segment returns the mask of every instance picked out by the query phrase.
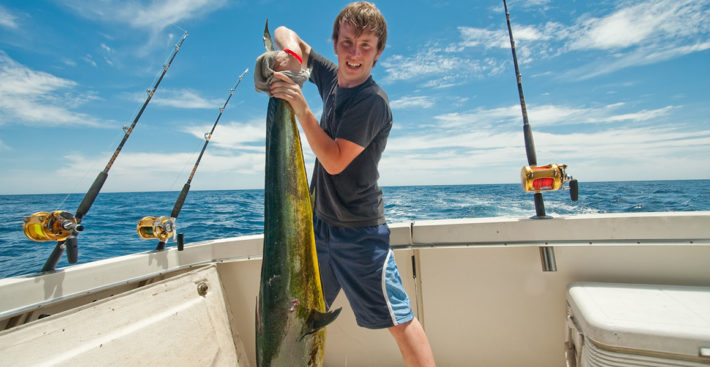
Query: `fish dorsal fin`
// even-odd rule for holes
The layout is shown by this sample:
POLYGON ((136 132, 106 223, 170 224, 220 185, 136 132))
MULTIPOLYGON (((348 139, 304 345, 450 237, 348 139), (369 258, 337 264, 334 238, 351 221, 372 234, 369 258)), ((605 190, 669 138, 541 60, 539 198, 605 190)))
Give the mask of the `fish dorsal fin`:
POLYGON ((273 51, 275 50, 272 39, 270 33, 268 23, 268 18, 266 21, 263 38, 264 45, 266 49, 266 51, 273 51))
POLYGON ((337 309, 329 312, 324 313, 313 309, 311 309, 308 317, 306 321, 306 329, 302 337, 313 333, 333 322, 341 312, 342 308, 337 309))

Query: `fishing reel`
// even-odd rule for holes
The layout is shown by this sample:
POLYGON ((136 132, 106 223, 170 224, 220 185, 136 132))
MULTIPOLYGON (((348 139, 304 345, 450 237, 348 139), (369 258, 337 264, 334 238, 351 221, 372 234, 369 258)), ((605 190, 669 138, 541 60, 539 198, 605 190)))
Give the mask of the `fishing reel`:
POLYGON ((175 236, 176 229, 175 218, 171 217, 161 216, 159 217, 147 216, 139 220, 137 227, 137 233, 141 239, 158 239, 161 241, 166 241, 171 237, 175 236))
POLYGON ((83 226, 79 224, 74 216, 69 212, 57 210, 51 213, 47 212, 39 212, 35 213, 30 216, 23 218, 23 229, 25 236, 31 240, 39 242, 52 241, 63 241, 77 232, 83 230, 83 226))
POLYGON ((539 193, 543 191, 553 191, 567 188, 563 185, 568 184, 570 192, 570 197, 573 202, 578 200, 578 181, 567 175, 566 171, 567 165, 563 164, 550 164, 545 166, 524 166, 521 171, 521 180, 524 191, 529 192, 539 193))

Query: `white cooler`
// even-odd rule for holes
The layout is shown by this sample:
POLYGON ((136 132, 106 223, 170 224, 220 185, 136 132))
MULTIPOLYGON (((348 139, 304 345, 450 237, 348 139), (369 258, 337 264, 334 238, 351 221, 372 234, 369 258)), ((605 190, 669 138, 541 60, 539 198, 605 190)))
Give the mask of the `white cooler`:
POLYGON ((571 367, 626 366, 710 366, 710 287, 654 285, 578 282, 569 284, 567 295, 568 310, 567 325, 567 365, 571 367))

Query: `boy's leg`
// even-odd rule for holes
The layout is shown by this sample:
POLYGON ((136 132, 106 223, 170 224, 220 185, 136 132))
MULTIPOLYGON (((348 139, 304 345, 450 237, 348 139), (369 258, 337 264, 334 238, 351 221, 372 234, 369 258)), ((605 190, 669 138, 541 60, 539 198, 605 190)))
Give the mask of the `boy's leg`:
POLYGON ((436 366, 428 339, 421 325, 415 317, 412 321, 388 328, 397 343, 404 360, 408 367, 421 366, 436 366))
POLYGON ((329 226, 314 215, 314 231, 319 269, 321 284, 324 298, 326 305, 326 310, 329 310, 340 291, 341 287, 333 270, 331 263, 329 226))

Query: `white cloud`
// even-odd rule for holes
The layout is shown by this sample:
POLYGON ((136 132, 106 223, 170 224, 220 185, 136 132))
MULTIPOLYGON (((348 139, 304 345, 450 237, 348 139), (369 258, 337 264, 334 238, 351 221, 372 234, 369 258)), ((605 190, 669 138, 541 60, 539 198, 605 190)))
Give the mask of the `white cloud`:
POLYGON ((582 107, 575 107, 548 105, 534 106, 528 110, 530 122, 538 126, 550 126, 576 124, 603 123, 613 123, 625 121, 632 122, 641 122, 665 116, 675 107, 669 106, 651 110, 644 110, 624 113, 616 111, 625 105, 617 103, 596 108, 582 107))
MULTIPOLYGON (((227 4, 228 0, 135 0, 131 1, 113 0, 96 1, 68 0, 62 3, 80 16, 98 22, 117 25, 123 28, 128 27, 142 31, 147 33, 148 37, 140 36, 146 41, 130 54, 136 56, 143 57, 150 54, 156 49, 176 44, 175 33, 182 35, 185 31, 180 25, 192 19, 203 17, 219 9, 227 4)), ((113 65, 115 60, 104 58, 109 65, 113 65)), ((108 34, 107 39, 114 38, 108 34)), ((122 28, 121 33, 126 33, 122 28)))
POLYGON ((96 126, 100 125, 97 119, 86 114, 72 111, 67 107, 75 107, 95 98, 92 94, 79 95, 60 91, 71 90, 78 85, 73 81, 57 77, 49 73, 33 70, 16 62, 0 50, 0 113, 0 124, 13 123, 22 123, 36 125, 83 125, 96 126))
MULTIPOLYGON (((536 54, 540 54, 545 55, 551 53, 542 49, 543 44, 536 41, 542 41, 549 40, 551 36, 559 32, 548 30, 551 26, 538 28, 534 26, 523 26, 513 25, 514 38, 516 42, 516 52, 519 64, 525 64, 532 61, 531 55, 536 54), (533 52, 532 47, 536 47, 533 52)), ((482 47, 486 49, 510 49, 510 40, 507 30, 498 30, 492 31, 486 29, 462 26, 458 28, 461 40, 458 45, 460 50, 473 47, 482 47)))
POLYGON ((632 113, 628 113, 603 117, 597 120, 593 118, 589 122, 602 122, 633 121, 637 122, 649 120, 657 118, 663 116, 665 116, 675 107, 671 106, 668 106, 660 108, 651 110, 643 110, 636 112, 632 113))
POLYGON ((393 81, 414 79, 433 74, 444 74, 458 70, 463 63, 462 59, 447 54, 443 54, 441 49, 431 47, 427 48, 412 56, 394 55, 389 57, 382 61, 382 65, 385 69, 388 75, 385 77, 385 81, 393 81))
POLYGON ((564 76, 585 79, 612 72, 629 67, 650 64, 667 60, 691 53, 710 49, 710 43, 707 39, 710 32, 710 12, 708 0, 652 0, 646 1, 622 2, 620 8, 611 14, 601 17, 584 17, 568 28, 569 33, 566 48, 571 51, 606 51, 603 63, 596 58, 591 62, 576 69, 563 74, 564 76))
MULTIPOLYGON (((687 125, 674 118, 673 113, 683 107, 671 105, 650 109, 635 108, 625 103, 614 103, 598 106, 550 105, 532 105, 527 109, 534 132, 538 163, 564 163, 569 165, 569 173, 584 181, 658 179, 658 167, 664 167, 664 173, 669 177, 700 178, 699 169, 710 169, 710 165, 706 158, 710 152, 710 130, 688 129, 687 125), (571 132, 554 127, 578 124, 571 132), (612 164, 604 163, 602 170, 599 162, 615 162, 612 164), (654 125, 661 120, 663 125, 654 125)), ((393 130, 380 166, 383 185, 501 183, 517 182, 520 169, 526 162, 520 105, 512 105, 494 108, 481 108, 436 115, 428 126, 393 130)))
MULTIPOLYGON (((455 135, 451 135, 451 130, 441 130, 435 134, 430 131, 413 135, 394 136, 389 139, 387 149, 388 152, 397 152, 432 158, 437 154, 447 154, 441 152, 454 151, 485 150, 491 150, 504 149, 511 146, 511 141, 515 141, 515 135, 521 135, 517 132, 508 131, 495 132, 488 130, 481 129, 479 130, 460 133, 455 135)), ((522 144, 522 137, 520 141, 522 144)))
MULTIPOLYGON (((664 173, 677 177, 698 178, 698 170, 710 169, 707 159, 710 145, 710 130, 688 131, 684 128, 622 127, 613 127, 592 132, 554 133, 535 131, 538 164, 565 163, 569 165, 568 173, 584 181, 658 179, 657 167, 664 167, 664 173), (598 164, 610 161, 617 164, 598 164)), ((520 169, 526 162, 522 131, 496 132, 491 129, 451 136, 450 130, 444 129, 440 131, 429 131, 424 135, 410 135, 391 137, 380 165, 383 185, 411 184, 506 183, 517 182, 520 169)))
POLYGON ((86 54, 86 55, 82 57, 83 60, 89 64, 94 67, 97 67, 97 63, 93 60, 93 58, 90 54, 86 54))
MULTIPOLYGON (((707 39, 710 34, 710 0, 636 0, 619 2, 615 11, 602 16, 582 15, 571 24, 565 25, 552 21, 539 26, 512 24, 519 64, 531 63, 536 60, 553 58, 564 53, 576 52, 588 61, 574 70, 558 74, 565 78, 586 79, 630 67, 655 63, 692 53, 710 49, 710 43, 707 39)), ((507 30, 492 30, 469 27, 459 27, 461 42, 455 47, 451 46, 446 49, 462 51, 467 47, 499 48, 510 49, 507 30)))
POLYGON ((641 128, 629 127, 608 129, 589 133, 557 134, 539 133, 535 135, 536 142, 541 147, 545 147, 546 155, 563 155, 572 159, 591 162, 605 160, 615 160, 627 167, 629 162, 652 162, 656 159, 666 158, 687 159, 695 160, 693 156, 706 157, 710 143, 710 131, 687 131, 676 128, 645 127, 641 128))
POLYGON ((668 60, 685 55, 710 49, 710 41, 706 41, 686 45, 670 44, 657 44, 655 48, 645 47, 633 49, 626 52, 615 53, 609 56, 604 60, 585 64, 578 68, 572 69, 559 74, 562 78, 577 79, 583 80, 606 74, 631 67, 651 64, 668 60))
MULTIPOLYGON (((138 28, 152 28, 163 29, 169 25, 176 24, 187 19, 199 17, 218 9, 223 6, 226 2, 225 0, 170 0, 159 1, 155 0, 144 6, 130 6, 124 13, 126 16, 125 20, 129 21, 132 25, 138 28)), ((116 4, 122 4, 123 2, 116 1, 116 4)))
POLYGON ((677 40, 681 38, 693 37, 708 31, 710 27, 707 23, 708 10, 704 8, 708 1, 680 0, 655 0, 637 3, 621 9, 605 17, 587 19, 576 25, 576 34, 570 45, 571 49, 619 49, 637 45, 652 44, 677 40))
POLYGON ((0 27, 3 27, 13 29, 17 29, 18 25, 16 21, 17 17, 12 14, 11 12, 1 5, 0 6, 0 27))
POLYGON ((458 85, 471 78, 479 78, 485 76, 498 74, 503 68, 503 61, 499 61, 492 58, 478 59, 473 59, 465 57, 438 47, 424 47, 414 55, 406 56, 397 54, 389 57, 381 62, 387 74, 382 83, 390 83, 403 80, 427 80, 425 86, 432 87, 448 87, 458 85))
MULTIPOLYGON (((463 26, 458 27, 460 40, 442 47, 434 43, 419 49, 415 55, 396 54, 388 57, 381 62, 387 74, 382 83, 389 83, 405 80, 426 80, 421 87, 434 88, 447 88, 460 85, 472 78, 479 78, 498 75, 504 71, 508 58, 493 57, 477 54, 473 55, 467 49, 477 47, 482 47, 486 49, 507 49, 511 47, 507 31, 501 29, 493 30, 463 26)), ((568 33, 560 23, 548 22, 542 27, 515 25, 514 34, 516 41, 524 41, 516 45, 520 64, 531 63, 533 54, 547 57, 559 53, 558 49, 543 42, 561 38, 568 33)))
MULTIPOLYGON (((556 126, 575 124, 591 124, 629 122, 640 122, 667 116, 677 106, 668 106, 656 109, 625 112, 618 111, 626 106, 622 102, 598 107, 579 107, 560 105, 539 105, 527 106, 529 123, 535 127, 556 126)), ((457 128, 463 126, 490 127, 515 127, 522 126, 522 113, 519 105, 510 105, 512 106, 487 109, 481 108, 468 112, 460 112, 443 114, 433 117, 437 121, 436 126, 440 128, 457 128)))
MULTIPOLYGON (((138 188, 143 191, 178 190, 188 178, 199 153, 199 152, 164 154, 148 152, 124 152, 118 157, 101 192, 124 191, 127 187, 138 188)), ((263 185, 264 153, 242 152, 230 153, 210 151, 208 147, 201 161, 193 181, 192 189, 208 188, 213 189, 232 189, 240 187, 257 187, 258 184, 263 185), (206 188, 201 183, 208 183, 206 188)), ((78 192, 91 184, 92 174, 87 174, 87 167, 103 167, 110 156, 108 152, 100 155, 88 157, 80 154, 69 154, 64 157, 65 164, 57 169, 52 175, 56 177, 62 177, 63 181, 75 183, 74 191, 78 192)))
MULTIPOLYGON (((210 144, 223 149, 261 152, 265 152, 265 124, 263 120, 255 120, 247 123, 233 122, 225 123, 217 125, 213 134, 210 144)), ((204 139, 205 134, 211 130, 212 124, 206 125, 194 126, 184 129, 185 132, 200 139, 204 139)))
POLYGON ((483 108, 479 108, 469 112, 459 112, 442 114, 434 117, 436 121, 436 126, 440 128, 454 129, 463 126, 489 127, 495 125, 505 122, 512 124, 515 117, 521 118, 520 107, 516 105, 511 106, 487 109, 483 108))
POLYGON ((510 6, 515 6, 515 7, 519 6, 523 7, 532 8, 544 6, 550 3, 552 1, 550 0, 512 0, 509 2, 510 6))
MULTIPOLYGON (((486 48, 506 48, 510 47, 509 38, 508 34, 502 30, 491 31, 486 29, 461 26, 463 27, 458 27, 459 32, 462 39, 460 45, 464 47, 471 47, 482 46, 486 48)), ((518 37, 517 32, 514 36, 518 37)))
MULTIPOLYGON (((216 110, 223 105, 224 102, 216 99, 209 100, 199 95, 196 91, 188 89, 175 90, 173 89, 159 89, 152 99, 151 102, 157 105, 167 106, 176 108, 191 109, 210 109, 214 108, 216 110)), ((143 102, 147 96, 143 93, 137 93, 133 95, 133 100, 143 102)))
POLYGON ((406 96, 399 99, 390 102, 390 107, 394 110, 398 109, 421 108, 429 108, 434 106, 434 102, 431 97, 423 96, 406 96))
POLYGON ((98 2, 89 2, 73 0, 66 4, 82 16, 90 19, 127 24, 134 28, 151 30, 155 33, 161 31, 169 26, 177 24, 191 18, 201 17, 226 5, 226 0, 161 0, 133 1, 109 0, 98 2))
MULTIPOLYGON (((564 39, 569 32, 564 25, 556 22, 548 22, 543 25, 539 26, 513 24, 512 26, 516 47, 516 51, 520 64, 525 64, 533 61, 532 57, 534 54, 538 58, 547 58, 559 54, 558 46, 550 43, 564 39)), ((510 41, 507 29, 492 30, 463 26, 458 27, 461 40, 458 45, 461 50, 471 47, 483 47, 487 49, 510 49, 510 41)))

